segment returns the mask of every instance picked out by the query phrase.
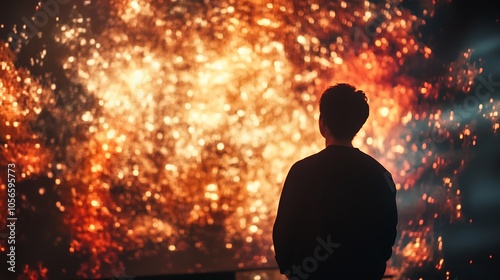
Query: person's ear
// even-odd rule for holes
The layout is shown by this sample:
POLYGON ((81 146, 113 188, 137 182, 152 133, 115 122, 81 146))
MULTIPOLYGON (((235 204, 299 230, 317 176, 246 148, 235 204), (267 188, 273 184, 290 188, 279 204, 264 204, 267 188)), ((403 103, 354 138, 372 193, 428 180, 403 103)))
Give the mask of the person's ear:
POLYGON ((326 129, 327 130, 326 124, 324 123, 324 119, 322 115, 320 115, 319 120, 319 129, 321 134, 325 139, 326 137, 327 133, 326 129))

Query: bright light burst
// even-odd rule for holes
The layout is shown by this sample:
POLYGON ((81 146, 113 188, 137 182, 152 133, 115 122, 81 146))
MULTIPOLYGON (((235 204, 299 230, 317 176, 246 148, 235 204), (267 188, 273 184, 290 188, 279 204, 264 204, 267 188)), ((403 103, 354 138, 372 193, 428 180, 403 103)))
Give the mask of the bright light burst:
MULTIPOLYGON (((189 1, 134 0, 130 1, 111 1, 109 16, 102 31, 92 32, 93 17, 86 17, 75 7, 72 22, 58 24, 55 41, 70 51, 61 59, 68 78, 75 84, 81 84, 90 99, 96 99, 96 106, 78 116, 72 126, 84 128, 84 137, 70 136, 69 145, 61 148, 69 156, 57 163, 56 183, 69 194, 58 206, 66 215, 66 222, 73 234, 71 253, 88 252, 92 258, 80 267, 80 276, 89 277, 108 276, 112 268, 122 266, 120 255, 132 251, 136 260, 155 255, 167 256, 165 267, 158 267, 158 273, 176 273, 175 255, 182 251, 201 252, 226 251, 220 255, 230 256, 228 265, 237 267, 268 266, 274 264, 271 233, 282 184, 289 167, 297 160, 320 150, 323 144, 317 128, 319 94, 328 86, 340 82, 351 83, 368 94, 371 111, 368 122, 354 140, 355 146, 377 157, 394 175, 400 194, 399 207, 406 216, 400 220, 401 237, 397 244, 393 272, 400 273, 431 260, 440 270, 442 238, 434 240, 432 220, 443 210, 454 218, 460 218, 459 190, 451 186, 457 172, 442 174, 437 171, 451 162, 419 140, 433 133, 448 138, 451 130, 459 127, 450 112, 416 106, 417 98, 435 99, 441 87, 469 92, 472 80, 480 71, 468 62, 468 52, 451 66, 449 76, 423 83, 403 72, 402 67, 409 60, 424 61, 432 56, 432 50, 418 42, 414 29, 425 22, 400 7, 398 3, 379 6, 366 1, 323 1, 312 3, 301 1, 189 1), (416 185, 428 168, 433 169, 442 182, 416 185)), ((213 267, 194 260, 183 266, 191 270, 209 270, 213 267)), ((1 100, 14 95, 15 90, 4 85, 13 78, 4 78, 1 100)), ((494 112, 495 107, 491 99, 482 110, 494 112)), ((19 139, 5 138, 6 143, 19 143, 19 139)), ((498 117, 490 117, 498 129, 498 117)), ((28 149, 24 153, 37 155, 28 149)))

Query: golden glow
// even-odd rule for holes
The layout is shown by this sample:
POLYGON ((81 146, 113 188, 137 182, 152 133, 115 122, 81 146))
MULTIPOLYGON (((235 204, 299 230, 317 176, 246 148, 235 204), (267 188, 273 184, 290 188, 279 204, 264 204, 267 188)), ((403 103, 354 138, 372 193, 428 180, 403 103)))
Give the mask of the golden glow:
MULTIPOLYGON (((83 128, 84 137, 71 136, 65 149, 66 157, 58 159, 56 173, 51 166, 56 151, 49 151, 29 125, 44 109, 62 116, 60 108, 54 109, 54 85, 44 89, 25 69, 15 69, 13 55, 4 45, 0 46, 1 67, 0 86, 0 123, 5 134, 3 156, 21 166, 24 176, 46 173, 59 188, 72 190, 57 207, 65 213, 65 222, 73 234, 71 252, 91 252, 89 264, 82 265, 79 277, 94 278, 102 276, 101 261, 113 266, 122 250, 140 250, 145 242, 166 246, 155 251, 181 252, 190 246, 201 250, 206 240, 193 242, 186 237, 207 226, 216 225, 223 229, 221 248, 242 251, 238 267, 257 266, 273 258, 271 231, 282 185, 288 170, 294 162, 323 148, 323 143, 317 130, 317 105, 321 92, 330 85, 342 82, 353 84, 367 93, 371 112, 366 124, 353 141, 363 151, 377 157, 393 173, 398 191, 414 190, 420 167, 440 168, 446 162, 425 143, 417 143, 413 134, 401 132, 415 121, 429 118, 429 129, 445 129, 454 125, 455 112, 444 116, 435 108, 426 113, 415 107, 418 98, 436 98, 438 87, 430 82, 418 83, 413 78, 400 74, 401 67, 408 58, 420 54, 429 59, 434 53, 411 36, 417 18, 393 5, 378 6, 369 2, 338 2, 333 6, 312 4, 302 13, 295 11, 291 1, 232 1, 203 9, 186 1, 167 1, 169 5, 145 0, 112 1, 108 28, 95 35, 87 24, 94 19, 75 16, 74 21, 66 24, 58 23, 55 39, 61 47, 70 50, 61 60, 69 80, 83 87, 88 98, 97 101, 95 108, 82 110, 68 126, 83 128), (363 32, 366 23, 382 12, 387 18, 369 38, 371 43, 354 39, 356 27, 363 32)), ((395 259, 408 265, 391 269, 395 274, 431 260, 441 243, 433 240, 432 216, 418 215, 402 222, 401 235, 410 242, 397 241, 395 259)), ((442 183, 417 198, 419 205, 433 204, 460 217, 459 193, 445 192, 455 184, 456 174, 449 174, 442 183)), ((478 71, 467 62, 470 54, 466 53, 452 65, 442 85, 467 92, 478 71)), ((499 129, 498 112, 491 101, 481 107, 495 130, 499 129)), ((461 136, 464 142, 474 134, 474 128, 465 128, 461 136)), ((83 101, 76 99, 67 101, 75 105, 83 101)), ((443 261, 438 259, 433 261, 441 268, 443 261)))

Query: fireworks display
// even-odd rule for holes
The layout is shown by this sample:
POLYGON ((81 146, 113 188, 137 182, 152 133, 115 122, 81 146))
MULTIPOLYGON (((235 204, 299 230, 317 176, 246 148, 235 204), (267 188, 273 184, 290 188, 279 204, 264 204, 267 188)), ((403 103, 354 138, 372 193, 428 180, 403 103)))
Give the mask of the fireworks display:
MULTIPOLYGON (((421 79, 410 73, 409 65, 422 65, 433 58, 433 50, 419 41, 418 30, 434 14, 435 3, 426 3, 422 18, 415 16, 398 2, 377 4, 365 1, 253 1, 113 0, 105 4, 87 0, 77 4, 63 3, 71 12, 64 17, 48 17, 55 25, 49 37, 60 51, 55 60, 63 70, 64 76, 32 74, 28 68, 15 65, 16 56, 29 36, 18 25, 15 35, 0 45, 0 115, 2 166, 15 161, 23 180, 44 176, 54 181, 54 186, 30 185, 42 200, 52 189, 60 198, 55 204, 69 233, 68 253, 84 258, 77 271, 78 277, 113 277, 112 271, 126 267, 129 274, 163 274, 275 266, 271 234, 281 188, 288 169, 294 162, 323 148, 323 143, 317 127, 319 96, 327 86, 341 82, 350 83, 366 92, 370 106, 370 118, 352 143, 377 159, 393 174, 398 191, 399 233, 387 273, 403 276, 409 269, 429 265, 443 271, 442 237, 435 229, 435 220, 451 222, 462 219, 460 188, 456 179, 466 163, 468 148, 477 144, 473 115, 490 123, 489 128, 496 133, 500 125, 498 110, 500 103, 485 91, 475 95, 474 79, 492 80, 481 76, 482 66, 470 61, 471 51, 465 52, 447 67, 449 72, 431 79, 421 79), (444 108, 438 104, 443 98, 453 104, 465 105, 467 115, 457 107, 444 108), (477 99, 459 103, 458 94, 473 96, 477 99)), ((43 259, 39 267, 27 266, 24 271, 35 279, 45 273, 43 259)), ((33 55, 32 67, 44 66, 47 50, 33 55)), ((2 173, 1 198, 4 202, 6 185, 2 173)), ((37 10, 44 11, 42 3, 37 10)))

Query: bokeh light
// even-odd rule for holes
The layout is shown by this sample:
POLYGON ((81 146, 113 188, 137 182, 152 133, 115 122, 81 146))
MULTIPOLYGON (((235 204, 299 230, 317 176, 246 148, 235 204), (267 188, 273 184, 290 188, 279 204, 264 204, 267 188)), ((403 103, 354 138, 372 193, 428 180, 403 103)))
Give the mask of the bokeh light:
MULTIPOLYGON (((410 74, 407 66, 433 59, 433 50, 419 41, 417 29, 426 22, 402 7, 399 2, 378 4, 366 1, 241 1, 115 0, 105 4, 88 1, 74 6, 68 20, 57 20, 53 33, 49 35, 62 51, 58 58, 66 79, 79 87, 62 88, 49 77, 34 76, 26 69, 15 65, 15 53, 23 46, 11 40, 0 45, 1 70, 0 83, 0 124, 2 131, 2 166, 15 161, 24 177, 45 176, 53 179, 61 197, 57 205, 71 234, 70 253, 89 256, 77 271, 79 277, 110 277, 112 269, 123 268, 125 262, 156 258, 154 274, 275 266, 271 232, 282 184, 289 167, 296 161, 321 149, 323 145, 317 126, 319 96, 327 86, 340 82, 351 83, 368 94, 370 118, 354 140, 354 145, 380 160, 393 174, 399 194, 400 231, 388 272, 403 276, 408 269, 431 263, 438 271, 443 267, 442 236, 435 237, 434 222, 445 218, 449 223, 462 218, 458 176, 466 160, 452 148, 459 144, 465 150, 476 143, 474 124, 468 116, 477 115, 490 122, 495 133, 499 129, 498 102, 491 98, 480 99, 467 116, 453 108, 442 108, 437 101, 444 96, 453 101, 457 92, 473 94, 473 80, 482 73, 481 66, 470 62, 471 51, 465 52, 450 65, 448 73, 425 81, 410 74), (188 260, 178 256, 200 254, 188 260), (52 129, 37 131, 38 126, 52 129)), ((33 65, 44 64, 44 53, 34 55, 33 65)), ((426 16, 433 14, 434 4, 427 4, 426 16)), ((41 268, 29 267, 26 272, 35 275, 41 268)), ((34 185, 42 196, 46 189, 34 185)))

